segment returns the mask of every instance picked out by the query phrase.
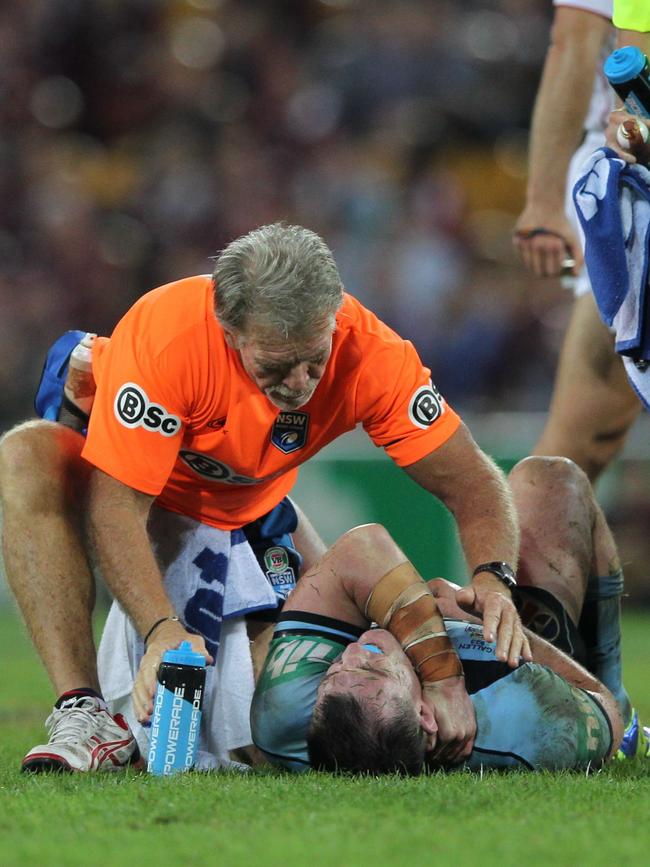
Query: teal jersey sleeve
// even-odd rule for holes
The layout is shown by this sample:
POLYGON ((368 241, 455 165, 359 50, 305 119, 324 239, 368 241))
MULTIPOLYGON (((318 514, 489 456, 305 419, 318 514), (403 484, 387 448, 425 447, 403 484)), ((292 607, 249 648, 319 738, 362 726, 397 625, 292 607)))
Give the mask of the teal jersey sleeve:
POLYGON ((573 686, 549 668, 535 663, 527 663, 471 696, 477 719, 477 735, 473 751, 465 767, 471 770, 486 768, 521 768, 535 770, 585 769, 589 766, 598 766, 606 757, 612 745, 612 734, 608 719, 592 694, 573 686))
POLYGON ((280 615, 264 665, 256 686, 251 709, 251 726, 253 741, 271 763, 296 772, 309 770, 307 736, 319 685, 330 665, 337 660, 347 645, 358 638, 363 630, 336 620, 302 612, 290 611, 280 615))

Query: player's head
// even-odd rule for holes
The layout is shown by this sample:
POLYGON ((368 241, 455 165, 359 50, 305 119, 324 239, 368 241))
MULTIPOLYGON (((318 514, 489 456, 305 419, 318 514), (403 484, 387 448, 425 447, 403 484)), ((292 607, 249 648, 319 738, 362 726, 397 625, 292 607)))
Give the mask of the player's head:
POLYGON ((309 401, 323 374, 330 354, 336 313, 342 302, 343 290, 340 277, 331 252, 320 236, 302 227, 278 223, 261 227, 231 242, 217 258, 214 273, 217 316, 231 345, 238 350, 246 372, 275 405, 284 410, 296 409, 309 401))
POLYGON ((394 637, 384 630, 371 630, 347 647, 337 662, 333 663, 320 684, 308 737, 309 757, 312 766, 323 770, 378 774, 398 772, 417 775, 422 769, 425 753, 435 745, 436 726, 432 711, 423 701, 421 688, 411 664, 394 637))

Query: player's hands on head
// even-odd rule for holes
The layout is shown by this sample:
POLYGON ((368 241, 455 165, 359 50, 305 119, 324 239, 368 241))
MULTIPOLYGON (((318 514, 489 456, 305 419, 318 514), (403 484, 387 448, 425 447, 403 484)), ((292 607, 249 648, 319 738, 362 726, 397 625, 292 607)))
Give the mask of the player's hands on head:
POLYGON ((643 128, 648 129, 648 123, 621 109, 611 112, 606 130, 606 146, 615 151, 618 156, 630 164, 639 163, 646 165, 650 164, 650 138, 645 135, 643 128))
POLYGON ((147 644, 146 651, 142 659, 132 692, 133 706, 136 717, 141 724, 149 723, 153 710, 153 706, 157 684, 157 674, 164 652, 170 649, 178 648, 182 641, 190 642, 194 651, 204 655, 209 665, 213 664, 214 660, 207 651, 202 637, 186 631, 180 622, 170 620, 163 623, 159 626, 147 644))
POLYGON ((553 209, 529 204, 516 223, 513 235, 513 244, 527 269, 539 277, 555 277, 567 272, 577 274, 582 264, 583 258, 582 249, 571 223, 565 215, 562 207, 553 209), (573 261, 572 267, 565 265, 569 261, 573 261))
POLYGON ((423 700, 433 712, 438 729, 433 748, 428 757, 437 764, 444 765, 459 764, 468 758, 473 748, 477 730, 474 706, 465 688, 465 679, 461 676, 454 676, 432 683, 423 684, 423 700))
POLYGON ((456 601, 460 608, 482 618, 483 624, 483 635, 486 641, 496 641, 496 657, 502 661, 507 661, 511 667, 516 668, 521 660, 532 661, 532 654, 530 646, 508 588, 494 576, 488 573, 481 573, 472 580, 471 584, 457 592, 456 601))

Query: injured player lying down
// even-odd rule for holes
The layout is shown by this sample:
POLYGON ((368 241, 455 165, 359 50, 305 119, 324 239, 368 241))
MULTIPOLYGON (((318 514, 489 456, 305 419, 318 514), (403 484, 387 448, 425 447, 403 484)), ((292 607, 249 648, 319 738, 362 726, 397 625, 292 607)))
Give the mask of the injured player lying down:
POLYGON ((509 476, 521 524, 522 544, 515 599, 530 635, 534 661, 514 669, 497 657, 495 645, 485 640, 477 620, 458 607, 471 609, 473 592, 439 579, 425 583, 384 528, 375 524, 348 531, 300 582, 283 607, 255 693, 251 715, 253 740, 271 762, 299 772, 310 768, 376 774, 398 772, 416 775, 428 767, 583 769, 598 766, 618 752, 629 755, 646 743, 621 681, 619 603, 623 582, 614 542, 585 475, 566 458, 533 458, 520 462, 509 476), (436 696, 456 689, 463 678, 473 715, 464 737, 440 742, 436 696), (624 734, 624 721, 633 718, 636 724, 624 734))

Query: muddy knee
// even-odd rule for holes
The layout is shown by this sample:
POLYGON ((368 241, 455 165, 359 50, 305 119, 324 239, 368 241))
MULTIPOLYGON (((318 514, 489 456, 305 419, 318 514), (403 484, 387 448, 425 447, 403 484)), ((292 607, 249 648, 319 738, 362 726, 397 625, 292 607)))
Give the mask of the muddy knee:
POLYGON ((5 510, 16 506, 41 510, 62 497, 67 500, 78 495, 84 489, 88 474, 88 467, 81 459, 80 454, 84 439, 80 435, 56 423, 43 421, 33 421, 22 424, 6 433, 0 441, 0 494, 5 510))
POLYGON ((578 495, 591 497, 592 491, 589 479, 584 471, 571 459, 559 456, 532 456, 524 459, 515 465, 508 478, 510 484, 513 489, 520 485, 525 484, 540 488, 564 489, 578 495))

